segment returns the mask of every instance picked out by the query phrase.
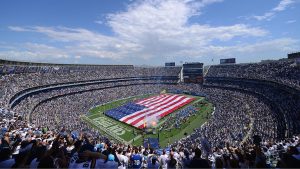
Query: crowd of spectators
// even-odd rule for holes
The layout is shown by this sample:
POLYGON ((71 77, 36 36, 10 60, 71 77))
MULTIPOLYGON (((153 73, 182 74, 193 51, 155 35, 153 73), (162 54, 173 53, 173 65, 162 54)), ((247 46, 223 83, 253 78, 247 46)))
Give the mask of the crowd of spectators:
POLYGON ((239 78, 254 79, 258 79, 277 82, 293 87, 300 89, 300 67, 296 65, 294 60, 280 60, 278 61, 273 61, 257 63, 243 64, 218 65, 214 65, 210 67, 206 76, 209 77, 232 77, 239 78))
MULTIPOLYGON (((260 131, 259 135, 260 134, 264 140, 268 140, 276 138, 276 128, 272 127, 276 125, 276 119, 272 118, 272 110, 259 99, 251 95, 234 91, 227 90, 214 88, 205 88, 204 90, 208 95, 209 101, 213 103, 215 107, 215 111, 204 126, 195 130, 194 134, 191 135, 188 140, 192 142, 196 138, 205 136, 212 146, 223 146, 225 141, 229 142, 233 145, 237 145, 242 142, 244 138, 251 137, 255 134, 255 129, 259 129, 263 128, 264 130, 260 131)), ((191 144, 187 141, 187 145, 191 144)))
POLYGON ((208 144, 207 137, 196 137, 192 135, 175 143, 167 149, 157 150, 141 146, 137 147, 114 142, 100 135, 97 135, 90 130, 70 131, 65 127, 51 129, 44 126, 31 125, 27 123, 15 113, 13 118, 1 128, 0 157, 0 167, 3 168, 98 168, 118 168, 122 169, 131 168, 228 168, 269 168, 273 167, 280 168, 295 168, 299 167, 300 153, 300 140, 298 136, 278 141, 265 141, 254 138, 254 142, 245 142, 239 145, 233 145, 227 140, 223 146, 212 146, 208 144))
POLYGON ((128 77, 135 77, 158 76, 178 76, 180 69, 179 67, 170 68, 166 67, 153 68, 133 67, 118 68, 118 67, 113 66, 109 67, 91 69, 79 71, 68 71, 48 72, 44 72, 24 73, 16 74, 14 73, 2 75, 0 73, 0 87, 1 85, 0 94, 0 107, 4 107, 8 108, 8 103, 10 98, 15 94, 27 88, 60 83, 64 83, 80 81, 85 81, 103 79, 121 78, 128 77))
POLYGON ((246 91, 257 94, 265 98, 265 101, 269 102, 269 106, 274 107, 273 114, 274 118, 279 122, 277 127, 280 137, 289 136, 300 132, 300 90, 299 86, 300 82, 300 67, 294 63, 294 60, 281 60, 277 61, 274 61, 250 64, 223 65, 211 66, 208 72, 205 84, 209 86, 227 87, 240 89, 246 91), (235 78, 242 78, 240 79, 233 79, 235 78))
MULTIPOLYGON (((226 90, 207 88, 202 88, 197 85, 189 85, 190 90, 198 90, 207 93, 211 101, 217 107, 216 112, 216 116, 211 119, 215 119, 208 128, 211 129, 223 129, 219 131, 212 131, 209 133, 217 133, 212 135, 219 138, 211 138, 212 142, 218 142, 225 139, 219 136, 223 135, 228 136, 224 133, 232 132, 229 139, 231 143, 239 138, 243 138, 250 129, 250 122, 252 118, 252 122, 251 125, 256 126, 253 130, 253 132, 266 128, 270 129, 259 133, 266 139, 270 139, 277 138, 276 118, 272 117, 272 110, 259 99, 253 96, 238 92, 234 92, 226 90), (231 120, 232 122, 237 121, 243 122, 228 126, 225 125, 231 120), (276 126, 273 128, 268 126, 276 126), (225 119, 223 121, 218 119, 225 119), (225 128, 220 126, 227 126, 225 128)), ((90 107, 120 98, 142 94, 157 93, 164 88, 170 88, 170 86, 163 86, 156 85, 154 89, 152 85, 144 85, 142 86, 129 86, 116 89, 108 89, 90 92, 79 93, 74 95, 69 95, 52 100, 50 100, 38 106, 31 115, 33 122, 38 125, 57 126, 67 125, 70 130, 78 128, 83 128, 84 123, 80 123, 80 115, 87 113, 90 107), (88 102, 83 98, 89 98, 88 102)), ((184 85, 178 85, 173 87, 184 88, 188 88, 184 85)), ((186 115, 186 111, 183 111, 181 115, 186 115)), ((177 123, 171 123, 174 125, 177 123)))
POLYGON ((263 97, 266 103, 267 101, 269 105, 274 109, 272 114, 274 119, 277 119, 278 123, 277 122, 278 128, 277 127, 278 133, 282 138, 285 134, 286 131, 288 135, 292 135, 299 132, 300 117, 299 113, 300 107, 300 91, 295 90, 295 93, 291 92, 287 89, 279 85, 271 85, 263 83, 253 82, 240 80, 236 81, 225 81, 218 79, 211 79, 207 81, 206 80, 206 84, 212 86, 227 87, 239 89, 260 95, 256 97, 263 97))
POLYGON ((54 90, 47 90, 43 92, 37 93, 28 97, 25 98, 19 103, 14 107, 14 110, 19 112, 25 115, 29 115, 36 105, 40 103, 40 102, 49 98, 55 97, 63 95, 69 95, 73 93, 76 93, 84 91, 91 91, 99 89, 102 89, 106 87, 119 86, 142 84, 146 83, 151 84, 170 83, 174 83, 174 81, 170 80, 137 80, 135 81, 127 81, 113 82, 103 83, 88 85, 79 86, 67 87, 54 90))
POLYGON ((14 112, 7 109, 1 108, 0 109, 0 119, 5 119, 6 118, 10 119, 12 116, 13 118, 14 112))
MULTIPOLYGON (((116 84, 99 84, 60 89, 36 94, 22 100, 13 110, 9 109, 8 100, 16 93, 29 87, 58 83, 106 78, 141 76, 177 76, 179 68, 167 70, 163 68, 141 68, 111 69, 107 68, 100 71, 92 70, 70 72, 39 72, 27 74, 8 74, 1 76, 0 84, 4 86, 0 92, 0 122, 1 126, 0 157, 0 168, 118 168, 122 169, 129 168, 251 168, 261 167, 266 168, 274 167, 283 168, 300 167, 300 140, 297 131, 289 138, 285 138, 281 131, 286 131, 288 127, 281 125, 287 123, 297 123, 299 102, 287 93, 262 84, 259 88, 241 83, 221 83, 214 87, 218 82, 208 83, 205 87, 195 84, 179 84, 175 85, 157 84, 135 84, 131 82, 119 82, 124 86, 99 90, 99 88, 108 87, 116 84), (175 90, 206 94, 206 99, 214 105, 214 112, 204 125, 194 129, 193 133, 171 144, 168 148, 161 150, 155 150, 142 146, 136 147, 108 139, 103 134, 87 125, 80 117, 88 112, 91 107, 118 99, 126 98, 132 96, 158 93, 163 90, 175 90), (226 89, 230 87, 243 90, 226 89), (286 113, 282 119, 280 113, 286 113), (272 104, 278 103, 277 109, 272 104)), ((288 61, 278 61, 278 62, 225 66, 211 66, 208 72, 208 77, 236 77, 250 79, 261 79, 278 82, 295 88, 299 87, 299 70, 288 61)), ((182 121, 195 113, 195 107, 190 106, 179 112, 165 124, 164 130, 171 126, 179 128, 182 121)))
POLYGON ((116 89, 114 88, 101 90, 97 90, 92 92, 88 92, 80 93, 73 95, 69 95, 45 102, 37 107, 32 114, 33 123, 40 125, 45 125, 57 126, 64 125, 71 129, 82 128, 84 123, 80 123, 78 127, 76 122, 81 122, 80 116, 88 113, 89 109, 95 106, 114 100, 122 98, 126 98, 132 96, 147 94, 155 93, 159 93, 166 85, 158 85, 144 85, 128 86, 120 87, 116 89), (85 100, 88 99, 88 101, 85 100))

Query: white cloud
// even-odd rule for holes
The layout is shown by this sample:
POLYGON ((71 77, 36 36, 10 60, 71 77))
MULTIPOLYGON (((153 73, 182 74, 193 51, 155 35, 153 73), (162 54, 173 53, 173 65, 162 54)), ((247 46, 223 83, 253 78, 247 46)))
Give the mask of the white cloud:
POLYGON ((255 16, 252 17, 260 21, 263 20, 268 20, 269 21, 274 17, 275 13, 276 12, 267 12, 263 15, 259 15, 255 16))
POLYGON ((252 17, 260 21, 263 20, 268 20, 268 21, 272 19, 276 14, 277 13, 285 10, 289 7, 294 3, 295 3, 295 0, 281 0, 278 5, 269 11, 264 14, 265 15, 256 15, 252 17))
POLYGON ((82 57, 78 55, 73 57, 76 59, 80 59, 82 57))
POLYGON ((276 11, 283 11, 296 1, 292 0, 281 0, 279 4, 274 8, 271 10, 276 11))
POLYGON ((67 52, 62 49, 61 49, 51 46, 43 44, 31 43, 27 43, 17 46, 11 46, 9 50, 1 51, 0 52, 0 57, 3 58, 7 58, 21 60, 36 60, 41 61, 46 60, 53 61, 57 61, 57 59, 66 59, 70 57, 68 52, 67 52))
POLYGON ((211 53, 215 53, 215 55, 224 56, 230 56, 233 54, 241 54, 248 55, 249 53, 258 55, 263 53, 267 51, 278 52, 282 53, 283 52, 288 52, 296 48, 296 44, 300 41, 294 39, 288 38, 282 38, 278 39, 270 40, 267 41, 259 42, 252 44, 243 44, 234 46, 222 47, 218 47, 216 46, 211 48, 211 53))
POLYGON ((9 26, 8 28, 13 31, 20 32, 29 31, 31 30, 23 27, 15 26, 9 26))
POLYGON ((291 24, 296 22, 296 20, 290 20, 286 21, 287 24, 291 24))
POLYGON ((63 58, 67 58, 69 57, 68 53, 64 50, 51 46, 43 44, 31 43, 27 43, 22 47, 25 47, 28 52, 34 53, 36 57, 46 57, 63 58))
MULTIPOLYGON (((55 58, 67 58, 84 59, 84 57, 91 57, 103 59, 110 59, 113 61, 123 61, 127 63, 134 62, 138 60, 145 62, 152 61, 160 61, 165 57, 177 57, 188 56, 197 58, 206 55, 217 55, 222 52, 231 53, 249 49, 255 49, 255 47, 251 48, 251 44, 246 45, 228 46, 219 46, 214 43, 219 41, 226 42, 238 37, 248 38, 249 37, 262 37, 268 34, 268 32, 258 27, 251 27, 250 25, 240 24, 221 26, 215 26, 197 23, 191 24, 188 20, 195 15, 200 15, 203 8, 210 4, 223 1, 221 0, 204 0, 200 1, 192 0, 147 0, 143 1, 138 1, 128 6, 126 11, 109 14, 107 17, 107 25, 110 26, 115 35, 109 36, 93 31, 81 28, 55 27, 48 27, 38 26, 24 27, 10 26, 9 29, 13 31, 24 32, 29 31, 43 34, 49 37, 51 41, 56 41, 64 45, 54 47, 50 45, 43 44, 29 43, 23 46, 24 50, 12 51, 8 54, 17 56, 42 57, 55 58)), ((290 45, 296 42, 289 40, 286 44, 290 45)))
POLYGON ((150 58, 151 56, 166 55, 175 55, 185 49, 189 49, 193 46, 201 46, 209 44, 214 40, 226 41, 238 36, 264 36, 267 32, 259 28, 252 28, 246 25, 239 24, 228 26, 213 27, 209 25, 205 25, 195 24, 189 25, 188 21, 190 17, 196 14, 207 4, 221 1, 188 1, 188 3, 183 3, 183 1, 145 1, 141 4, 130 6, 127 11, 108 15, 108 24, 118 36, 118 38, 131 43, 134 47, 133 55, 138 55, 144 58, 150 58))
POLYGON ((100 20, 96 20, 95 22, 94 20, 94 23, 99 24, 100 24, 100 25, 104 23, 104 22, 100 20))

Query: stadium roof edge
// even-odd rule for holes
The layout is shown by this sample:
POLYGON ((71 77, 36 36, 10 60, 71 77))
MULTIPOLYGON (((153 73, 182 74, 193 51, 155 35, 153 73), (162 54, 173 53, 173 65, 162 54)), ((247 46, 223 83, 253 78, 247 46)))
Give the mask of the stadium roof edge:
POLYGON ((38 62, 21 61, 11 60, 0 59, 0 65, 24 65, 29 66, 27 65, 31 66, 29 65, 36 66, 128 66, 133 67, 133 65, 123 64, 125 65, 117 65, 101 64, 71 64, 55 63, 38 62))

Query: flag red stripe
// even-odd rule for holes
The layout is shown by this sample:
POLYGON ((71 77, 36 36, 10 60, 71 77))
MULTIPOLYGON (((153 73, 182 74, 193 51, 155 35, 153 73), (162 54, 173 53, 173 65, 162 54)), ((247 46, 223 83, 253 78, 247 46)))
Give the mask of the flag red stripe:
MULTIPOLYGON (((146 109, 142 111, 137 113, 134 113, 125 118, 126 119, 124 119, 120 121, 126 122, 132 118, 133 118, 147 112, 153 110, 151 109, 146 109)), ((179 96, 176 95, 169 95, 163 99, 161 103, 152 103, 155 104, 161 105, 164 104, 167 99, 167 102, 169 98, 174 97, 175 98, 179 96)))
POLYGON ((168 98, 175 96, 173 95, 169 95, 162 97, 159 99, 158 100, 147 103, 141 104, 142 105, 143 105, 149 108, 150 107, 160 102, 162 102, 166 100, 166 99, 170 99, 168 98))
POLYGON ((164 95, 155 95, 157 96, 153 96, 149 98, 146 98, 135 103, 139 104, 143 104, 142 103, 154 100, 163 96, 164 95))
MULTIPOLYGON (((166 116, 166 115, 171 113, 172 112, 185 105, 189 103, 195 99, 191 99, 187 100, 187 101, 180 104, 171 109, 164 113, 158 116, 162 117, 166 116)), ((144 124, 143 124, 139 126, 137 127, 139 128, 144 128, 144 124)))
MULTIPOLYGON (((164 106, 166 105, 164 105, 162 109, 155 111, 149 114, 147 114, 147 116, 151 116, 164 110, 171 106, 176 104, 180 102, 185 99, 187 98, 185 97, 180 98, 178 101, 176 101, 169 105, 164 106)), ((129 124, 134 125, 136 124, 140 121, 144 119, 146 116, 146 114, 141 117, 135 120, 135 121, 129 124)))
POLYGON ((155 107, 151 107, 148 109, 133 116, 128 120, 127 119, 126 123, 129 124, 133 121, 134 121, 138 118, 143 116, 147 113, 155 111, 158 111, 162 109, 160 108, 159 110, 155 110, 160 106, 167 106, 168 104, 172 104, 175 99, 176 101, 176 99, 184 97, 184 96, 175 95, 171 95, 173 96, 169 98, 160 103, 155 105, 155 107))

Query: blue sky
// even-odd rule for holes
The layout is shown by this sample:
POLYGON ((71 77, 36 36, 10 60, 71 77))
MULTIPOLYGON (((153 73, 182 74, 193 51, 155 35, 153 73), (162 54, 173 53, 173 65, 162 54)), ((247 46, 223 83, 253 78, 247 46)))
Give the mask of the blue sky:
POLYGON ((220 58, 236 57, 239 63, 252 62, 257 62, 263 59, 278 59, 286 56, 288 52, 300 51, 300 0, 169 0, 71 0, 28 0, 24 1, 16 0, 2 0, 0 4, 0 58, 4 59, 59 63, 123 64, 146 65, 163 65, 166 61, 184 62, 199 61, 208 64, 217 64, 220 58))

